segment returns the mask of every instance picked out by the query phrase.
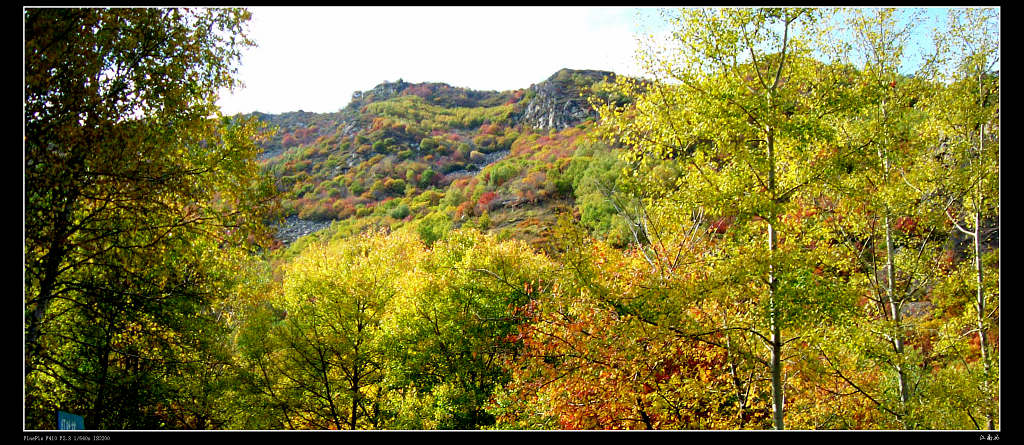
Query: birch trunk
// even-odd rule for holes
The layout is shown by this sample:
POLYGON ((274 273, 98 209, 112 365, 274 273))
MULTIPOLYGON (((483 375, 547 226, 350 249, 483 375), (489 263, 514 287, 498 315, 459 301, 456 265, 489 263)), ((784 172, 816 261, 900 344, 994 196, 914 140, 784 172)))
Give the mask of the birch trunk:
MULTIPOLYGON (((772 388, 773 423, 776 430, 784 430, 784 393, 781 351, 782 347, 781 332, 778 320, 776 271, 775 270, 775 252, 777 248, 777 234, 774 226, 775 222, 774 210, 769 214, 768 223, 769 271, 768 276, 769 292, 770 328, 771 332, 770 343, 771 352, 770 363, 770 369, 772 388)), ((767 133, 767 153, 769 165, 769 188, 768 193, 774 202, 776 185, 775 170, 774 130, 768 126, 767 133)))

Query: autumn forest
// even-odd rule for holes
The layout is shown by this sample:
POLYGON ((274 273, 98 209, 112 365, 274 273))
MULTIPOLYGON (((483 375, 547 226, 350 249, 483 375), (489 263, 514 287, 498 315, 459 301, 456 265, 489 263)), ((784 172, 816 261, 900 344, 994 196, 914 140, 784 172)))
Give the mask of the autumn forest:
POLYGON ((24 21, 23 268, 23 429, 57 430, 57 412, 79 415, 91 430, 1000 430, 1000 9, 954 7, 935 30, 920 23, 923 10, 908 8, 689 8, 661 11, 668 33, 648 35, 635 54, 647 74, 637 77, 586 69, 564 69, 517 91, 478 91, 441 83, 386 82, 359 93, 335 113, 223 114, 216 104, 219 90, 236 86, 242 51, 258 43, 248 37, 249 10, 211 8, 25 8, 24 21))

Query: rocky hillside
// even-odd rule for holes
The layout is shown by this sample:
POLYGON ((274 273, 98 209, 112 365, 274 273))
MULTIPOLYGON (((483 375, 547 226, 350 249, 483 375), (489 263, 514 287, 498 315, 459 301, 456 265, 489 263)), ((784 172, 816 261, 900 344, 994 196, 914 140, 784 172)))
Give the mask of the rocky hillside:
POLYGON ((584 70, 580 71, 564 69, 554 74, 542 83, 529 87, 530 97, 521 113, 512 118, 514 122, 540 129, 563 129, 597 117, 585 94, 590 91, 591 86, 601 81, 614 82, 615 74, 607 71, 584 70))
MULTIPOLYGON (((540 219, 553 219, 552 207, 571 209, 578 196, 570 173, 578 175, 583 167, 569 168, 578 148, 587 144, 589 157, 595 153, 588 136, 598 115, 588 101, 592 94, 615 79, 614 72, 562 69, 540 83, 514 91, 478 91, 437 83, 385 82, 369 90, 354 93, 350 104, 336 113, 297 112, 254 115, 277 131, 264 145, 263 166, 276 178, 286 216, 277 238, 287 245, 300 237, 333 225, 335 231, 353 231, 368 225, 418 224, 424 233, 465 224, 476 224, 492 230, 507 230, 511 236, 531 234, 528 238, 543 238, 540 219)), ((610 153, 610 147, 601 146, 600 153, 610 153)))

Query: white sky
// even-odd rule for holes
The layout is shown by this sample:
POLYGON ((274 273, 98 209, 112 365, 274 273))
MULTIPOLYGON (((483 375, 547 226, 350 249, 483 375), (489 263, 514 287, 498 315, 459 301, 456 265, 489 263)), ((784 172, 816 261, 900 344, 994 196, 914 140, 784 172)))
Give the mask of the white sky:
MULTIPOLYGON (((218 103, 225 114, 254 112, 277 113, 301 110, 324 113, 337 111, 348 104, 353 92, 368 90, 385 81, 442 82, 457 87, 500 91, 524 88, 542 81, 562 68, 606 70, 629 76, 644 75, 634 59, 638 34, 664 35, 668 31, 654 8, 594 7, 286 7, 249 7, 253 14, 248 33, 258 46, 244 52, 237 76, 246 86, 231 93, 224 91, 218 103)), ((945 15, 945 8, 930 8, 919 26, 945 15)), ((931 40, 925 28, 917 39, 931 40)))
POLYGON ((246 87, 222 95, 219 104, 225 114, 253 112, 280 113, 291 111, 335 112, 347 105, 353 92, 369 90, 384 81, 437 82, 480 90, 513 90, 541 82, 561 68, 606 70, 628 75, 640 75, 634 61, 637 14, 657 14, 654 9, 586 7, 253 7, 249 35, 259 46, 244 52, 237 76, 246 87))

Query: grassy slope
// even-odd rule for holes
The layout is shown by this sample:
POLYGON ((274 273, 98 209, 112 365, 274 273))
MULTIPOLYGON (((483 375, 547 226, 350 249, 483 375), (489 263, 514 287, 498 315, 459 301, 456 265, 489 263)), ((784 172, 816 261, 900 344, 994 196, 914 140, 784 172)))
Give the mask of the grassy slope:
MULTIPOLYGON (((594 140, 592 118, 562 129, 538 129, 521 120, 537 88, 503 92, 480 92, 436 84, 410 84, 386 83, 355 96, 353 102, 340 112, 323 114, 302 112, 257 116, 278 130, 265 144, 264 167, 276 178, 286 213, 306 219, 335 221, 333 225, 310 239, 348 235, 369 226, 399 227, 413 224, 425 238, 453 227, 476 227, 504 237, 517 237, 543 249, 550 229, 560 213, 580 214, 576 202, 582 172, 591 155, 609 156, 611 148, 594 140), (578 148, 586 146, 586 157, 577 157, 578 148)), ((561 102, 581 97, 598 79, 570 75, 562 70, 545 83, 546 91, 559 91, 561 102)), ((311 240, 300 240, 285 250, 296 253, 311 240)))

